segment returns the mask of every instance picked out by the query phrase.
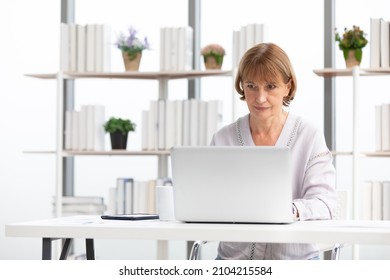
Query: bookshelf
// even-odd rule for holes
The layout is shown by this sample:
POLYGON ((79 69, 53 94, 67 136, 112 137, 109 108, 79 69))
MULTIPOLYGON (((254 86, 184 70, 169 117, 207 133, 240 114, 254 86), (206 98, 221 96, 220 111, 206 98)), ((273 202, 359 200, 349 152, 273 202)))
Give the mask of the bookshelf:
POLYGON ((55 73, 25 74, 29 77, 41 79, 55 79, 57 83, 57 126, 56 149, 53 151, 26 151, 26 153, 45 154, 51 154, 56 156, 56 208, 55 212, 57 217, 62 217, 63 178, 64 174, 63 167, 63 158, 81 156, 156 156, 158 159, 158 177, 168 177, 168 157, 170 154, 170 150, 115 150, 93 151, 74 151, 64 150, 64 118, 65 114, 64 109, 64 80, 89 79, 131 79, 156 80, 159 82, 158 99, 168 99, 168 84, 169 80, 180 79, 193 79, 205 77, 220 76, 226 76, 228 77, 232 75, 232 71, 222 70, 207 70, 203 71, 195 70, 189 70, 187 71, 165 71, 143 72, 117 72, 81 73, 61 72, 55 73))
MULTIPOLYGON (((360 92, 359 81, 362 76, 386 76, 390 75, 390 68, 362 68, 356 66, 348 69, 331 69, 333 68, 317 69, 313 70, 315 74, 321 77, 352 77, 352 94, 353 98, 352 103, 353 110, 352 117, 352 151, 346 152, 332 151, 333 155, 337 156, 342 155, 348 155, 352 156, 352 219, 359 219, 360 213, 359 215, 361 204, 360 197, 362 180, 359 174, 360 161, 365 157, 390 157, 390 152, 386 151, 362 151, 359 142, 359 135, 361 127, 359 119, 360 117, 359 112, 360 92)), ((353 254, 353 259, 359 259, 359 253, 357 245, 354 245, 353 254)))

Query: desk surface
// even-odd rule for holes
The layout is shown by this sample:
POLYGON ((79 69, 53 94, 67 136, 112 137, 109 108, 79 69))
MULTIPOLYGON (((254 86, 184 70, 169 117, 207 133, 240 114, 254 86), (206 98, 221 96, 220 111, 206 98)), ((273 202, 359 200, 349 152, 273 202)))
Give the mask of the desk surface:
POLYGON ((157 220, 139 221, 123 221, 103 220, 98 216, 75 216, 10 224, 5 225, 5 234, 9 237, 83 238, 98 239, 122 239, 145 240, 193 240, 259 242, 292 243, 337 243, 360 244, 390 244, 390 221, 345 221, 341 220, 323 221, 302 221, 291 224, 278 225, 264 224, 225 224, 166 222, 157 220))

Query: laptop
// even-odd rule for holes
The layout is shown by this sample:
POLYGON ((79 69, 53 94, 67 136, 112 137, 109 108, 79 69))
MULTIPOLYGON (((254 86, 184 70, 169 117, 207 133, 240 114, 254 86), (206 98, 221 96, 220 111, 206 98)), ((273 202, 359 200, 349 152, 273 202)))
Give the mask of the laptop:
POLYGON ((191 147, 172 147, 171 157, 172 177, 174 196, 174 207, 176 220, 187 222, 234 223, 273 223, 278 224, 291 223, 295 221, 292 212, 292 198, 291 157, 289 148, 262 146, 205 146, 191 147))

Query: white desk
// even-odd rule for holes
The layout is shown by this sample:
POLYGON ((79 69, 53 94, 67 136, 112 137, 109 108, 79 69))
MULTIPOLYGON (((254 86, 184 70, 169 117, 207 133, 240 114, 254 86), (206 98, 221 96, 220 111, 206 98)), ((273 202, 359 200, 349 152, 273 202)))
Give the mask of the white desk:
POLYGON ((87 259, 94 259, 94 252, 93 239, 122 239, 145 240, 159 240, 159 247, 158 258, 166 258, 167 240, 197 240, 284 243, 331 243, 366 244, 390 244, 390 221, 344 221, 340 220, 326 221, 306 221, 285 225, 255 224, 216 224, 169 222, 165 222, 157 220, 141 221, 123 221, 103 220, 98 216, 76 216, 11 224, 5 225, 5 233, 7 237, 36 237, 43 238, 42 259, 51 259, 51 241, 57 239, 66 239, 61 258, 66 258, 70 243, 75 238, 86 239, 87 251, 87 259))

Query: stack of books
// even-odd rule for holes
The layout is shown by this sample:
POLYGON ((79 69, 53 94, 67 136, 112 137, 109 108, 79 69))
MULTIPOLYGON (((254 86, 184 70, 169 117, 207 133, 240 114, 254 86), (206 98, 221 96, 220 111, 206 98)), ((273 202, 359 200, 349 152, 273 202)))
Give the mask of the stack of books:
MULTIPOLYGON (((62 209, 64 216, 79 215, 101 215, 105 213, 106 208, 103 197, 91 196, 63 196, 62 199, 62 209)), ((55 212, 56 206, 56 197, 53 197, 53 212, 55 212)))
POLYGON ((62 71, 67 72, 109 72, 111 67, 111 57, 110 55, 112 46, 111 37, 111 29, 108 25, 102 24, 89 24, 83 25, 71 23, 61 23, 61 49, 60 66, 62 71))

